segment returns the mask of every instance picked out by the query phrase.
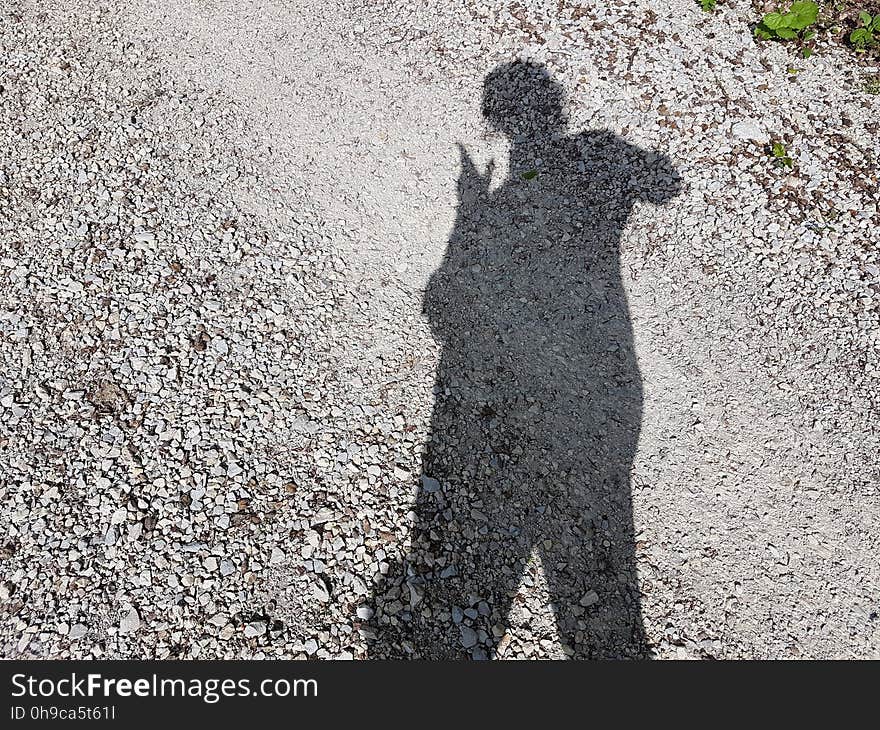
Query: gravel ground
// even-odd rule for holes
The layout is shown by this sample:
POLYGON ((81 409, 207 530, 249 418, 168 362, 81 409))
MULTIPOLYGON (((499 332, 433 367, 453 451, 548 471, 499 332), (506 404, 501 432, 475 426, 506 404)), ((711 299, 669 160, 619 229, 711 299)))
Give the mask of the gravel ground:
POLYGON ((0 358, 0 652, 4 657, 357 658, 370 656, 548 658, 571 656, 740 657, 880 657, 877 394, 880 294, 876 141, 879 97, 865 93, 861 72, 835 43, 805 61, 787 47, 751 39, 752 3, 728 0, 708 15, 688 0, 551 3, 243 1, 58 0, 50 3, 0 1, 0 358), (522 94, 516 113, 540 133, 521 137, 482 111, 488 75, 517 57, 529 59, 565 101, 566 119, 548 126, 548 101, 522 94), (776 167, 764 149, 770 139, 784 140, 795 168, 776 167))

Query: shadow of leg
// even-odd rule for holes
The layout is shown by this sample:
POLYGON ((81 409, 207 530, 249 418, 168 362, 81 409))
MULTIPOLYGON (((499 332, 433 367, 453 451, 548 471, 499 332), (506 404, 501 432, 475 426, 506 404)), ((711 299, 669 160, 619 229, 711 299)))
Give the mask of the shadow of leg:
POLYGON ((370 650, 370 658, 483 659, 492 657, 498 641, 506 632, 508 613, 529 553, 529 543, 518 530, 502 531, 483 512, 474 520, 474 509, 467 507, 467 500, 447 496, 441 491, 427 493, 422 491, 418 501, 419 520, 407 559, 393 568, 377 588, 374 600, 373 637, 370 650))
POLYGON ((594 517, 587 513, 575 522, 557 523, 557 529, 547 533, 553 536, 542 542, 541 556, 552 600, 559 636, 567 655, 575 659, 631 659, 650 658, 642 624, 638 589, 632 550, 632 524, 624 523, 629 515, 618 515, 616 525, 604 515, 594 517))

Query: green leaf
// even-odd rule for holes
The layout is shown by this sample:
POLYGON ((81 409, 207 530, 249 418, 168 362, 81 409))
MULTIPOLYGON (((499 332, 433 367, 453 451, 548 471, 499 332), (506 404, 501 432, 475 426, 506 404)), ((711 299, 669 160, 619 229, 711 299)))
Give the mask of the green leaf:
POLYGON ((807 31, 807 32, 803 34, 802 38, 806 41, 812 40, 812 39, 816 38, 817 34, 815 31, 807 31))
POLYGON ((783 26, 783 16, 778 13, 768 13, 763 17, 762 22, 769 30, 775 30, 783 26))
POLYGON ((538 174, 537 170, 530 170, 522 173, 521 177, 526 180, 531 180, 535 178, 538 174))
POLYGON ((785 147, 782 143, 778 142, 774 142, 772 145, 772 152, 773 156, 777 158, 781 158, 785 157, 786 153, 785 147))
POLYGON ((796 27, 800 29, 804 28, 816 22, 818 18, 819 10, 817 3, 813 2, 793 2, 789 11, 798 17, 798 21, 799 25, 791 27, 796 27))
POLYGON ((799 0, 792 3, 790 10, 798 14, 812 14, 818 17, 818 7, 817 3, 810 0, 799 0))
POLYGON ((808 58, 813 54, 813 50, 808 47, 804 47, 801 52, 804 59, 808 58))
POLYGON ((870 26, 873 20, 871 15, 865 11, 861 11, 858 16, 861 23, 866 28, 870 26))
POLYGON ((789 28, 780 28, 776 30, 776 34, 783 39, 789 40, 797 38, 797 32, 789 28))
POLYGON ((870 31, 864 28, 858 28, 850 34, 849 39, 852 44, 858 48, 863 48, 870 44, 873 40, 873 37, 870 31))
POLYGON ((871 31, 880 31, 880 14, 879 14, 874 17, 870 27, 871 31))
POLYGON ((764 40, 769 40, 772 36, 772 31, 767 28, 762 24, 755 27, 754 32, 756 36, 764 40))

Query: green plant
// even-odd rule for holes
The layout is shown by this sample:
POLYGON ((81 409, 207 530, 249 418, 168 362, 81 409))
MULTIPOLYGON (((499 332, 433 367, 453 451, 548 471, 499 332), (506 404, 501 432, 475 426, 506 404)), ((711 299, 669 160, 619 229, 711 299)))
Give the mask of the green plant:
POLYGON ((863 92, 874 95, 880 95, 880 75, 874 74, 870 75, 863 76, 863 92))
POLYGON ((704 12, 711 12, 715 10, 717 6, 717 0, 698 0, 700 6, 704 12))
POLYGON ((870 46, 874 46, 877 41, 876 33, 880 36, 880 14, 873 16, 869 13, 863 11, 859 13, 859 27, 850 34, 849 39, 852 45, 858 50, 864 50, 870 46))
POLYGON ((779 141, 773 141, 770 147, 770 154, 776 164, 792 169, 794 165, 793 159, 789 156, 783 143, 779 141))
POLYGON ((762 39, 792 40, 798 38, 805 41, 815 38, 815 31, 806 30, 818 20, 819 7, 815 2, 801 1, 792 3, 786 12, 777 11, 765 14, 755 29, 755 35, 762 39))

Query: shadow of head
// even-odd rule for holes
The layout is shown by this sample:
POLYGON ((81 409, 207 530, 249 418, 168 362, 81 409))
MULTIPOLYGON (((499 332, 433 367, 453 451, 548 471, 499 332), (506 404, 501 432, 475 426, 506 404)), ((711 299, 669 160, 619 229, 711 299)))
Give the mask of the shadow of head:
POLYGON ((551 75, 545 66, 529 61, 517 60, 497 66, 485 79, 482 102, 483 115, 494 128, 511 138, 544 134, 563 134, 568 123, 565 108, 565 94, 563 88, 551 75))

